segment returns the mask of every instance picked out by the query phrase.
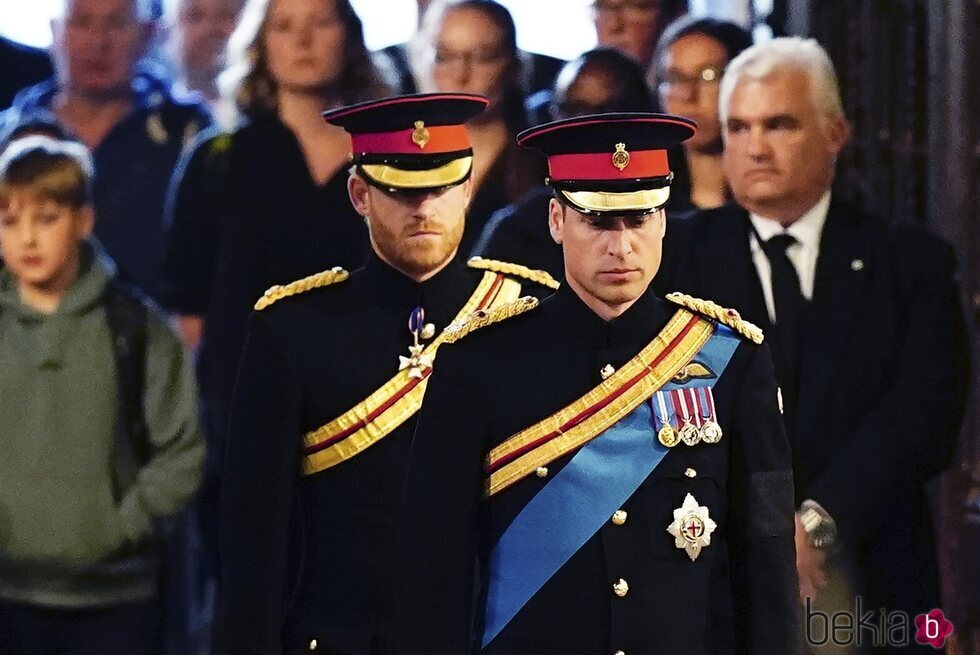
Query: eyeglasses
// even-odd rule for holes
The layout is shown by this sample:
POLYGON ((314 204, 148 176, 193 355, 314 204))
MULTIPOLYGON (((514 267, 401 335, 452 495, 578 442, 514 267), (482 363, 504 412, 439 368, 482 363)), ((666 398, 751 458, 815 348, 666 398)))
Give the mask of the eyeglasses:
POLYGON ((672 69, 665 72, 659 85, 660 91, 666 95, 673 95, 690 94, 693 89, 702 90, 719 84, 723 72, 721 68, 710 66, 703 68, 694 75, 687 75, 677 70, 672 69))
POLYGON ((506 57, 507 53, 501 48, 490 48, 467 51, 462 52, 458 51, 453 51, 446 48, 436 47, 435 50, 434 61, 435 65, 448 67, 462 63, 467 65, 484 66, 488 66, 496 64, 506 57))
POLYGON ((620 15, 626 20, 632 22, 645 22, 657 17, 661 9, 661 0, 596 0, 592 5, 592 10, 597 18, 604 19, 610 18, 614 15, 620 15))

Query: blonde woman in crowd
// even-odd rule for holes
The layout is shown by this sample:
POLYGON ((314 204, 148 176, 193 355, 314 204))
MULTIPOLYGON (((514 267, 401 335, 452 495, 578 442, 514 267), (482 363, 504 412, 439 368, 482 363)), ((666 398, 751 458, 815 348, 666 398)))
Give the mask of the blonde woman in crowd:
POLYGON ((227 411, 249 312, 262 291, 274 284, 295 279, 335 266, 360 267, 369 246, 366 229, 349 204, 346 186, 350 140, 344 129, 326 124, 321 117, 323 110, 386 95, 388 91, 364 44, 361 21, 347 0, 250 0, 230 41, 229 67, 220 79, 224 92, 235 101, 241 120, 233 134, 206 134, 178 167, 171 185, 169 215, 173 225, 167 256, 162 294, 168 308, 176 314, 180 330, 189 347, 198 348, 198 366, 209 444, 201 514, 206 546, 213 553, 216 525, 216 499, 227 411))

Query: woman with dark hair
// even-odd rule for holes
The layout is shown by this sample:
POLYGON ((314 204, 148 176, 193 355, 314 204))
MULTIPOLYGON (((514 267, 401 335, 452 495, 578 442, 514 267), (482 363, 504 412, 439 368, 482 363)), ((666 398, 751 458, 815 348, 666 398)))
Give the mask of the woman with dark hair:
POLYGON ((687 199, 690 209, 705 209, 719 206, 729 199, 729 190, 721 167, 722 131, 718 113, 718 89, 722 74, 729 61, 752 44, 752 37, 745 29, 731 22, 707 17, 698 18, 687 16, 674 22, 666 28, 658 43, 651 70, 657 77, 651 81, 657 90, 660 103, 665 112, 693 118, 698 124, 698 133, 684 144, 670 160, 677 176, 672 191, 675 209, 687 199))
POLYGON ((321 111, 388 94, 364 46, 361 22, 347 0, 250 0, 230 41, 229 67, 219 80, 227 97, 235 102, 242 119, 233 134, 205 134, 176 169, 167 210, 172 223, 162 293, 166 307, 177 315, 178 328, 189 347, 199 347, 198 368, 209 443, 202 500, 202 518, 206 546, 215 553, 216 491, 219 480, 227 413, 248 317, 254 303, 270 285, 296 279, 336 266, 355 268, 361 266, 368 249, 367 230, 349 203, 346 188, 351 143, 344 129, 324 123, 321 111))
MULTIPOLYGON (((614 48, 597 48, 581 55, 564 66, 556 79, 551 108, 554 118, 559 119, 610 112, 648 112, 653 110, 653 103, 642 67, 631 58, 614 48)), ((532 268, 544 270, 559 279, 564 277, 564 262, 561 248, 553 239, 549 231, 547 217, 552 191, 549 187, 539 187, 532 190, 518 201, 497 211, 488 222, 473 251, 474 255, 517 262, 532 268)))
POLYGON ((473 173, 474 190, 459 251, 466 253, 470 251, 492 213, 517 199, 544 178, 543 163, 536 156, 516 146, 515 135, 527 126, 521 79, 521 66, 516 40, 516 28, 509 11, 495 0, 438 0, 429 6, 423 18, 420 37, 416 42, 415 59, 419 64, 418 78, 423 91, 476 93, 488 97, 490 104, 487 110, 467 124, 474 152, 473 173))

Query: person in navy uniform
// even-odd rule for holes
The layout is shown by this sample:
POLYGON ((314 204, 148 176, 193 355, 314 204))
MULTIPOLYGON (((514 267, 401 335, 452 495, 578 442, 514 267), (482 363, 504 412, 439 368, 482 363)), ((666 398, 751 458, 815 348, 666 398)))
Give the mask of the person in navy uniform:
POLYGON ((518 142, 547 154, 553 196, 547 218, 552 236, 563 247, 565 281, 556 293, 538 304, 533 298, 474 315, 454 326, 421 411, 409 462, 399 538, 394 622, 399 654, 452 655, 474 652, 502 655, 623 655, 745 653, 783 655, 797 652, 798 605, 793 542, 793 493, 790 452, 782 424, 770 356, 759 329, 714 303, 680 295, 656 296, 649 286, 660 263, 671 177, 665 150, 695 133, 694 123, 679 117, 645 113, 616 113, 567 119, 523 131, 518 142))
POLYGON ((321 653, 363 655, 385 652, 385 630, 398 502, 416 414, 448 324, 474 310, 489 310, 526 294, 548 295, 558 284, 546 274, 491 260, 462 261, 456 257, 471 191, 472 152, 464 123, 486 107, 485 97, 465 94, 428 94, 373 101, 325 112, 324 119, 351 132, 354 164, 349 182, 350 201, 368 224, 373 251, 364 267, 349 273, 337 267, 269 290, 257 303, 250 323, 232 407, 220 498, 220 559, 225 602, 218 622, 229 651, 238 654, 321 653))

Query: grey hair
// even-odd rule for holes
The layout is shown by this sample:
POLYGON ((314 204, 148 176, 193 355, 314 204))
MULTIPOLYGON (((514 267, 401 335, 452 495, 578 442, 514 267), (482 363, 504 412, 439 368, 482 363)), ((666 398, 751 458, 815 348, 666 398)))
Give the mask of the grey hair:
MULTIPOLYGON (((129 0, 134 10, 134 15, 139 21, 146 22, 154 20, 156 16, 154 8, 153 0, 129 0)), ((68 10, 68 6, 71 0, 63 0, 55 4, 55 18, 59 19, 63 19, 68 10)))
POLYGON ((844 119, 844 112, 836 73, 829 55, 815 40, 798 37, 782 37, 748 47, 728 64, 720 84, 719 95, 719 112, 722 125, 727 124, 728 106, 731 95, 737 84, 744 80, 761 80, 778 71, 792 70, 805 74, 809 81, 811 99, 820 114, 829 119, 844 119))

